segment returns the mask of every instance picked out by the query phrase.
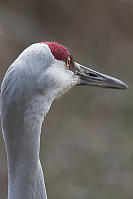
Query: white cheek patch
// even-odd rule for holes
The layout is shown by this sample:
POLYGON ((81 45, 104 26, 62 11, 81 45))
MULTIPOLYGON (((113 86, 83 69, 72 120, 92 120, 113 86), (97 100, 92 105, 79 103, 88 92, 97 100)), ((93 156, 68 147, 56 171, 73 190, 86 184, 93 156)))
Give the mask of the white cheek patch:
POLYGON ((54 64, 49 67, 46 72, 47 76, 48 74, 49 80, 50 82, 51 80, 53 84, 52 86, 54 90, 55 88, 58 94, 56 95, 61 95, 68 91, 71 88, 76 85, 79 80, 78 78, 73 72, 66 68, 65 63, 62 61, 56 60, 54 64))

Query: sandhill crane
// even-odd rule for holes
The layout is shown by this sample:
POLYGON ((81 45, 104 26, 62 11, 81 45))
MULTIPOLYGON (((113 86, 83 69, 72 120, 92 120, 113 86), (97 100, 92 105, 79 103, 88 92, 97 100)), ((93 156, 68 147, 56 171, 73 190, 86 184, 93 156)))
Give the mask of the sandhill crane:
POLYGON ((123 89, 127 88, 127 85, 121 81, 115 78, 102 74, 75 62, 73 57, 69 50, 62 46, 56 43, 46 42, 40 42, 32 45, 25 49, 11 65, 6 73, 1 86, 1 117, 2 131, 6 149, 8 165, 8 199, 47 199, 47 197, 43 173, 39 157, 41 128, 43 120, 49 110, 53 100, 67 91, 76 85, 89 85, 110 88, 123 89))

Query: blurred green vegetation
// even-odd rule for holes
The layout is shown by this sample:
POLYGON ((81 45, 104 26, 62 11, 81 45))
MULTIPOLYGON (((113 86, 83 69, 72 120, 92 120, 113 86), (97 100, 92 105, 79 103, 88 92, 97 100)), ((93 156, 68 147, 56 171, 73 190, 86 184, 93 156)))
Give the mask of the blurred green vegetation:
MULTIPOLYGON (((8 67, 24 48, 31 44, 40 41, 54 41, 62 44, 71 49, 76 60, 78 62, 92 68, 119 78, 125 81, 129 87, 127 91, 111 90, 87 87, 77 87, 54 102, 51 109, 44 122, 41 139, 41 160, 45 176, 48 198, 55 199, 63 198, 64 199, 89 199, 98 199, 133 199, 133 116, 133 80, 132 76, 133 70, 133 28, 132 24, 133 18, 133 2, 130 0, 100 0, 102 1, 94 0, 70 0, 51 0, 47 1, 39 0, 20 1, 14 0, 0 0, 0 77, 1 81, 8 67)), ((1 133, 0 135, 0 199, 7 199, 7 167, 5 149, 1 133)))

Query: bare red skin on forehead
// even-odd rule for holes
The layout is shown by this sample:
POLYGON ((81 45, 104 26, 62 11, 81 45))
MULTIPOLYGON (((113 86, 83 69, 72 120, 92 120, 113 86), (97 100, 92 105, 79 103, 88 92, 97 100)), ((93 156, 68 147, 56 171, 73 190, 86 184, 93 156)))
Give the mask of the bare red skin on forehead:
POLYGON ((68 49, 56 43, 52 42, 40 42, 43 44, 47 44, 49 47, 53 55, 57 60, 64 61, 65 62, 70 56, 71 62, 72 60, 72 56, 68 49))

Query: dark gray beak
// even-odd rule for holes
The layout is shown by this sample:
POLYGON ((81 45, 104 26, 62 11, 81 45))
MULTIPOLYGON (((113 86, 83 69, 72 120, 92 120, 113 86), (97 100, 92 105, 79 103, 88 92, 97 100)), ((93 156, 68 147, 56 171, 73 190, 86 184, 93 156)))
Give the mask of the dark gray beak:
POLYGON ((88 85, 93 86, 107 88, 122 89, 126 89, 129 87, 123 82, 122 81, 110 76, 97 72, 87 67, 81 65, 77 63, 75 63, 75 67, 76 69, 75 74, 79 76, 80 80, 79 84, 77 85, 88 85))

